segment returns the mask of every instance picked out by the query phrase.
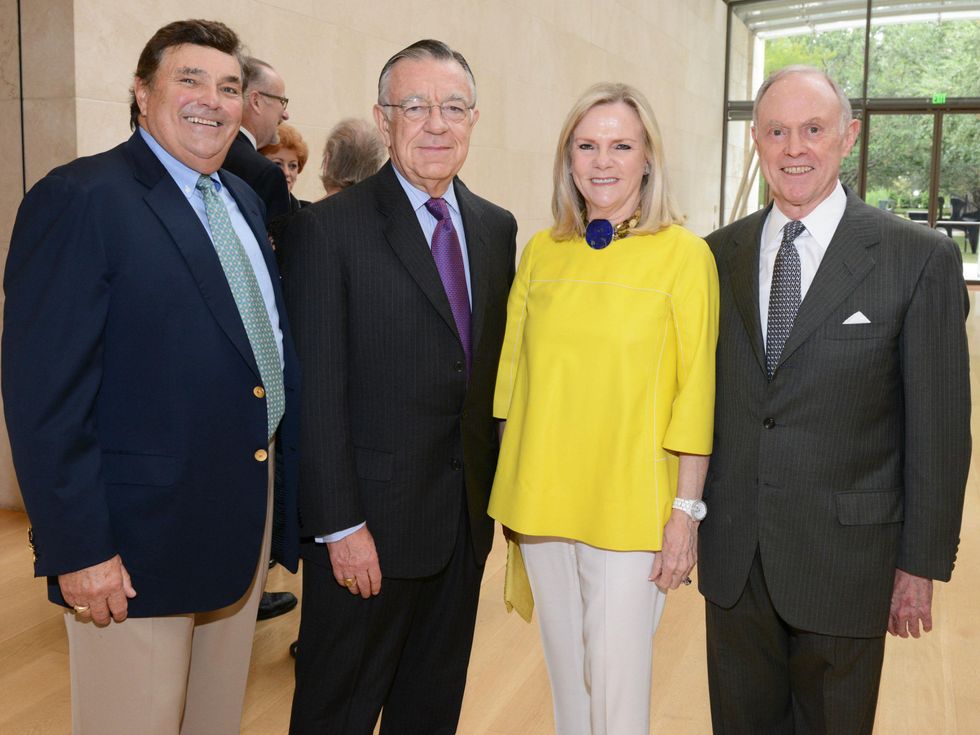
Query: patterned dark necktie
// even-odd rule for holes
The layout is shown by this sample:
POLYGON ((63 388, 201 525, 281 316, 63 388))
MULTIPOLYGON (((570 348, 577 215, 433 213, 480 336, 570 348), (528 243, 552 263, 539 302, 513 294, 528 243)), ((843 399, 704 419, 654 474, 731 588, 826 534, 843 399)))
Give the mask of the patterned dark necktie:
POLYGON ((784 225, 782 241, 776 256, 773 272, 768 312, 766 347, 766 364, 768 379, 771 381, 796 317, 801 301, 801 262, 794 240, 806 229, 801 221, 791 220, 784 225))
POLYGON ((438 221, 432 237, 431 251, 447 295, 465 354, 468 370, 471 365, 471 335, 470 328, 471 312, 461 248, 458 236, 452 221, 446 201, 442 198, 430 198, 425 204, 426 208, 438 221))
POLYGON ((275 338, 268 313, 253 268, 245 250, 231 223, 226 207, 214 187, 210 177, 201 174, 196 186, 202 193, 213 244, 217 253, 240 315, 261 376, 267 407, 268 431, 270 439, 274 434, 284 412, 284 393, 283 374, 275 338))

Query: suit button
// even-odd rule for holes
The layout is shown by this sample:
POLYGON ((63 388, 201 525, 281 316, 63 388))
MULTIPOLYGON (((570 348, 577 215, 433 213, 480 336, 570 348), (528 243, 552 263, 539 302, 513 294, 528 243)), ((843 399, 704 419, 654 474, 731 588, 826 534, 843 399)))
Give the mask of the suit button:
POLYGON ((776 424, 775 418, 770 417, 766 417, 763 422, 763 427, 766 429, 773 429, 776 424))
POLYGON ((461 461, 454 457, 451 461, 451 468, 455 471, 461 470, 461 461))
POLYGON ((464 368, 464 365, 462 361, 456 361, 453 366, 454 370, 457 372, 462 372, 464 368))
POLYGON ((266 394, 263 386, 260 385, 253 388, 253 395, 257 398, 264 398, 266 394))
POLYGON ((256 461, 263 462, 268 459, 268 454, 267 450, 263 449, 259 449, 254 453, 254 457, 256 461))

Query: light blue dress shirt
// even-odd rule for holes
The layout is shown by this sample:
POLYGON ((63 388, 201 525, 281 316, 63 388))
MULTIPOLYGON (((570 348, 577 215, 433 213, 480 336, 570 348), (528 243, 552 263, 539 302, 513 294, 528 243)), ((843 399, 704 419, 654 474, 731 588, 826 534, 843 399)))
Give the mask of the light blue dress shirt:
MULTIPOLYGON (((271 277, 267 265, 255 236, 240 210, 234 198, 222 183, 217 173, 212 173, 211 177, 216 191, 227 208, 231 223, 243 246, 254 271, 269 317, 275 337, 281 365, 283 365, 283 340, 271 277)), ((210 237, 211 237, 203 195, 195 186, 201 174, 179 161, 170 154, 143 128, 139 128, 140 134, 151 150, 168 172, 185 196, 210 237)))
MULTIPOLYGON (((392 168, 409 201, 421 227, 426 240, 431 251, 433 233, 439 221, 425 208, 425 203, 431 198, 429 194, 417 188, 406 179, 393 164, 392 168)), ((471 310, 472 310, 472 291, 468 251, 463 223, 453 185, 451 183, 442 198, 448 203, 451 218, 460 243, 471 310)), ((347 529, 315 538, 317 543, 331 543, 341 540, 364 527, 367 522, 363 522, 347 529)))
MULTIPOLYGON (((392 167, 398 180, 407 196, 419 222, 431 251, 432 237, 438 221, 425 207, 425 203, 431 198, 429 194, 417 188, 404 178, 394 165, 392 167)), ((464 268, 466 283, 472 311, 472 291, 468 251, 463 223, 454 189, 451 183, 447 190, 442 197, 449 206, 450 215, 460 243, 464 268)))

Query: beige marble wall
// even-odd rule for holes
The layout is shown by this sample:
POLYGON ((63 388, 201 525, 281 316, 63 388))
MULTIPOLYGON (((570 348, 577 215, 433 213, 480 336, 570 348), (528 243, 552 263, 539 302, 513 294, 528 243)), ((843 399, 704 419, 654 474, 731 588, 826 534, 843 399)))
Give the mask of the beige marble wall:
MULTIPOLYGON (((162 24, 181 17, 219 18, 237 30, 254 54, 275 66, 286 80, 291 120, 310 144, 311 160, 301 175, 295 192, 300 198, 319 199, 318 160, 327 132, 342 116, 370 117, 380 68, 392 53, 421 37, 441 38, 464 53, 476 74, 481 119, 474 133, 470 156, 461 174, 472 189, 512 210, 519 220, 521 243, 549 223, 553 149, 561 121, 577 95, 596 80, 616 80, 635 84, 650 97, 663 131, 669 172, 692 231, 705 235, 721 221, 717 208, 720 167, 726 7, 722 0, 460 0, 450 3, 427 0, 133 0, 47 0, 27 5, 48 7, 50 14, 73 8, 71 18, 54 29, 32 25, 24 37, 32 52, 73 64, 73 73, 49 82, 48 96, 31 98, 28 113, 33 137, 50 137, 53 145, 27 162, 31 182, 56 163, 107 149, 128 137, 128 91, 138 55, 145 41, 162 24), (72 128, 71 145, 64 144, 64 126, 72 128)), ((17 504, 17 493, 0 472, 0 505, 17 504)), ((1 8, 14 0, 0 0, 1 8)))
MULTIPOLYGON (((0 131, 4 131, 0 138, 0 264, 5 261, 17 205, 22 195, 22 172, 18 43, 18 25, 16 0, 0 0, 0 131)), ((19 502, 10 457, 10 450, 5 426, 0 421, 0 506, 16 506, 19 502)), ((0 291, 0 310, 3 304, 3 297, 0 291)))

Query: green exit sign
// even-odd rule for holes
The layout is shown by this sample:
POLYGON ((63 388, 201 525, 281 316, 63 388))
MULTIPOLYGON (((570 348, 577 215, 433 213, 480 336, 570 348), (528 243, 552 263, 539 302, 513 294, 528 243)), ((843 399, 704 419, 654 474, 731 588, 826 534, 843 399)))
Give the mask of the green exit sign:
POLYGON ((944 93, 932 94, 932 104, 940 105, 941 104, 945 104, 947 100, 947 95, 944 93))

